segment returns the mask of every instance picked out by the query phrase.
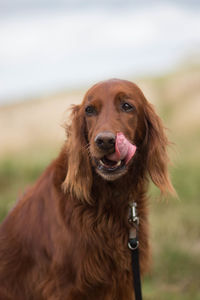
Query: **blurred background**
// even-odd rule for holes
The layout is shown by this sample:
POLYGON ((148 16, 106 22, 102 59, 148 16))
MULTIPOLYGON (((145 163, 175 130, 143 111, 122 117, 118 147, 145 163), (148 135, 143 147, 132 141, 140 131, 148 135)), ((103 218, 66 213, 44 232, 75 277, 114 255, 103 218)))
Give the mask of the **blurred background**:
POLYGON ((200 299, 200 204, 200 52, 200 2, 192 0, 153 1, 149 0, 31 0, 0 0, 0 221, 2 221, 17 199, 22 194, 26 187, 32 184, 58 152, 65 138, 63 123, 67 121, 68 114, 67 109, 74 103, 80 103, 87 89, 97 81, 112 77, 132 80, 140 86, 148 100, 154 104, 166 127, 169 138, 173 143, 169 150, 172 163, 171 170, 172 180, 180 199, 158 200, 158 191, 152 186, 150 190, 150 226, 153 262, 151 272, 144 279, 143 287, 144 299, 149 300, 195 300, 200 299))

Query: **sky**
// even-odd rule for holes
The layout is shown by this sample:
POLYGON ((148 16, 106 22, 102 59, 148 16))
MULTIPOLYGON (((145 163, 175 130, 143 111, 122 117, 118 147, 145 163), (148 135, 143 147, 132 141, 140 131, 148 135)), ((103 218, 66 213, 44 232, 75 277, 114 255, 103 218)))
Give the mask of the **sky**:
POLYGON ((171 70, 185 58, 192 53, 200 52, 200 6, 197 1, 120 1, 110 0, 106 1, 56 0, 25 0, 0 0, 0 104, 6 103, 57 91, 69 88, 77 88, 81 86, 89 86, 98 80, 102 80, 112 77, 126 78, 159 74, 171 70))

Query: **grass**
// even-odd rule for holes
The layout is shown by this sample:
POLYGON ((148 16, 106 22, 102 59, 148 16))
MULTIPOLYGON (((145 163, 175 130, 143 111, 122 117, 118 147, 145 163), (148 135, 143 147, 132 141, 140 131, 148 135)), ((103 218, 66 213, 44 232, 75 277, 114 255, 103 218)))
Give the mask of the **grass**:
MULTIPOLYGON (((166 89, 170 89, 170 76, 163 77, 149 80, 152 81, 152 88, 156 88, 158 92, 158 98, 163 100, 158 103, 157 108, 165 123, 165 125, 171 129, 169 133, 171 140, 176 142, 175 147, 176 151, 171 151, 171 157, 175 162, 175 166, 171 168, 171 175, 173 183, 179 196, 179 199, 170 199, 167 201, 162 201, 156 200, 158 192, 152 185, 150 192, 152 199, 150 203, 150 222, 153 263, 151 272, 144 278, 143 285, 143 291, 144 299, 149 300, 200 300, 200 294, 199 284, 200 274, 200 261, 199 257, 200 249, 200 225, 199 208, 200 190, 199 186, 200 180, 200 163, 199 152, 200 148, 199 131, 199 124, 191 123, 188 118, 188 130, 182 131, 175 121, 180 107, 176 100, 170 102, 165 93, 166 89)), ((0 157, 0 222, 5 217, 9 210, 14 204, 16 199, 22 194, 27 186, 33 183, 42 172, 58 151, 54 146, 42 149, 39 142, 32 151, 27 151, 15 153, 11 155, 5 155, 0 157)), ((177 76, 182 76, 180 71, 173 76, 173 86, 177 76)), ((193 100, 186 97, 182 103, 190 101, 191 105, 193 100)), ((182 88, 180 85, 180 95, 182 88)), ((185 124, 185 120, 180 120, 185 124)))
POLYGON ((145 278, 144 283, 144 291, 145 299, 156 299, 160 300, 175 299, 200 299, 199 281, 200 275, 200 262, 199 258, 200 244, 199 198, 200 194, 198 186, 200 181, 199 165, 191 166, 186 163, 175 170, 173 175, 176 188, 179 198, 179 200, 171 199, 167 202, 155 201, 151 201, 151 216, 150 220, 153 251, 153 267, 151 275, 145 278))
POLYGON ((34 183, 34 182, 39 176, 46 167, 51 160, 56 156, 56 150, 47 152, 47 151, 43 149, 44 152, 37 151, 33 152, 17 154, 13 156, 4 156, 3 159, 0 159, 0 223, 19 197, 23 194, 27 187, 34 183))

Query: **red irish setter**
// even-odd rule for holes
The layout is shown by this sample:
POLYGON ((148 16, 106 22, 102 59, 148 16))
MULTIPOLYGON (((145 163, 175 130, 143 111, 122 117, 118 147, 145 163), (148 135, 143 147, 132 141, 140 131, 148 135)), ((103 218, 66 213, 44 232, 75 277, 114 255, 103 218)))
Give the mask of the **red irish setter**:
POLYGON ((93 300, 130 300, 134 299, 132 283, 131 255, 127 245, 128 240, 129 224, 127 218, 129 202, 133 200, 137 202, 138 213, 140 218, 139 237, 140 263, 142 274, 148 269, 149 255, 147 198, 146 193, 150 177, 162 193, 174 191, 169 179, 167 170, 168 160, 166 149, 168 141, 165 135, 161 121, 155 112, 152 105, 146 100, 141 90, 134 84, 128 81, 114 79, 98 83, 87 92, 81 105, 72 106, 71 123, 67 128, 67 139, 57 159, 52 162, 33 187, 27 191, 1 225, 0 230, 0 300, 93 300))

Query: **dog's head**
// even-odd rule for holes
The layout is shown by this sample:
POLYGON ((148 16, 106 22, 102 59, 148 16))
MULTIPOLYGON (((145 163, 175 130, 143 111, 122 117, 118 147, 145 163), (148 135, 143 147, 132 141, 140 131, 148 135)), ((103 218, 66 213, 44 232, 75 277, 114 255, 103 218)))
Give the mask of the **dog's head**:
POLYGON ((162 192, 168 191, 173 191, 167 172, 168 159, 166 149, 168 142, 160 119, 155 112, 152 106, 145 98, 141 90, 134 83, 124 80, 114 79, 98 83, 88 90, 81 105, 74 106, 72 109, 72 122, 68 129, 68 171, 66 179, 64 183, 65 188, 70 188, 80 198, 89 198, 92 182, 92 168, 105 180, 113 181, 123 177, 134 164, 137 159, 138 154, 143 155, 143 162, 147 171, 155 184, 159 187, 162 192))

